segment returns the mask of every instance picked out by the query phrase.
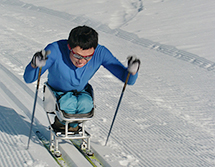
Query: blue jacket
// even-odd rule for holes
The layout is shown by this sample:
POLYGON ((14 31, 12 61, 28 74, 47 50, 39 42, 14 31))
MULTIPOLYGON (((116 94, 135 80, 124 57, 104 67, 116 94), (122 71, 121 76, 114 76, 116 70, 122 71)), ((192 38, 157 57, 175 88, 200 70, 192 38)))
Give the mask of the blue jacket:
MULTIPOLYGON (((80 68, 75 67, 70 59, 70 52, 67 46, 67 40, 62 40, 49 44, 44 50, 50 50, 51 54, 47 56, 48 58, 44 67, 42 67, 42 75, 48 69, 48 84, 56 90, 65 92, 73 90, 82 91, 88 82, 99 68, 102 65, 108 70, 115 76, 122 81, 125 82, 127 74, 128 74, 127 69, 124 65, 118 61, 106 47, 98 45, 91 60, 84 66, 80 68)), ((30 62, 26 68, 24 74, 24 79, 26 83, 31 83, 37 80, 39 68, 33 68, 30 62)), ((138 74, 134 75, 130 75, 129 79, 128 84, 133 85, 137 78, 138 74)))

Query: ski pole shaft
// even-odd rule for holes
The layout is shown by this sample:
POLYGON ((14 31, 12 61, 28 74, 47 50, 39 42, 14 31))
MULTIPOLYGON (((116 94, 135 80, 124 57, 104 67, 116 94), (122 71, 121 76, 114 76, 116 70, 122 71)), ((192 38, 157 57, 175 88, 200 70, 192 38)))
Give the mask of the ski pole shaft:
POLYGON ((34 117, 35 113, 36 105, 38 94, 38 92, 40 80, 41 75, 42 67, 40 67, 39 70, 37 84, 35 96, 34 100, 33 111, 31 121, 30 129, 28 141, 27 148, 28 150, 29 147, 31 136, 33 124, 34 117))
POLYGON ((119 101, 114 115, 110 129, 106 140, 105 146, 106 146, 111 132, 113 125, 115 121, 116 116, 120 105, 121 103, 122 98, 127 84, 128 80, 130 76, 130 73, 128 73, 126 80, 123 87, 119 101))

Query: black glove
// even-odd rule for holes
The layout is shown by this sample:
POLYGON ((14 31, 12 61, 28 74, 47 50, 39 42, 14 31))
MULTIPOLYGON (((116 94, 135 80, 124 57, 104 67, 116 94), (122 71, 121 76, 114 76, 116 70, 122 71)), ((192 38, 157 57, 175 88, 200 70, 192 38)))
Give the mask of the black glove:
POLYGON ((128 56, 127 60, 128 58, 128 72, 134 75, 135 74, 138 72, 140 64, 141 63, 139 59, 135 56, 128 56))
POLYGON ((40 52, 36 52, 33 57, 31 61, 31 64, 35 67, 41 67, 45 66, 46 62, 47 58, 48 60, 47 55, 48 55, 52 52, 48 50, 49 51, 41 50, 40 52))

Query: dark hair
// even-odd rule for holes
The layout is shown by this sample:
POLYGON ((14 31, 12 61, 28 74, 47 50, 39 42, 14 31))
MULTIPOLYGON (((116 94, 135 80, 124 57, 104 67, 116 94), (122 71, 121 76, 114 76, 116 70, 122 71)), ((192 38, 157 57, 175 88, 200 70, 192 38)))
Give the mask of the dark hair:
POLYGON ((93 28, 83 25, 85 26, 79 26, 71 30, 71 31, 68 38, 68 43, 71 49, 75 48, 76 46, 80 46, 83 50, 88 49, 93 47, 95 49, 97 47, 98 43, 98 34, 93 28))

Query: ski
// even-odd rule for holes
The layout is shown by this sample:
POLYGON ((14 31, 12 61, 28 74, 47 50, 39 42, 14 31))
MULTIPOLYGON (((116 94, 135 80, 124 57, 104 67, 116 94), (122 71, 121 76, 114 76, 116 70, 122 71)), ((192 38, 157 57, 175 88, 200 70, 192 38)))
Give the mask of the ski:
POLYGON ((39 139, 44 146, 56 161, 61 167, 68 167, 67 163, 66 162, 63 158, 62 155, 56 156, 53 150, 52 152, 50 149, 50 141, 45 138, 40 132, 41 131, 36 131, 36 134, 39 139))
POLYGON ((84 157, 90 162, 93 167, 104 167, 104 165, 94 153, 87 151, 89 150, 84 149, 81 147, 83 142, 83 140, 81 139, 73 139, 71 140, 70 140, 73 144, 79 151, 80 152, 81 152, 84 157))

